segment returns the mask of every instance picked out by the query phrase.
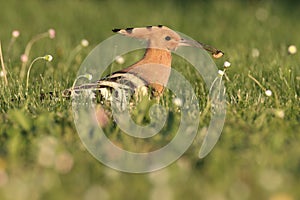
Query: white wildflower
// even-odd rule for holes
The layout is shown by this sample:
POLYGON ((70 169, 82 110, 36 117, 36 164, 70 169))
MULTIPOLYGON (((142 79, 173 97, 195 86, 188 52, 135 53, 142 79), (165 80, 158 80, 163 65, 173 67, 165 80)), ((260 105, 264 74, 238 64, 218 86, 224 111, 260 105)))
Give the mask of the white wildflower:
POLYGON ((177 97, 173 99, 173 102, 176 106, 181 107, 183 103, 182 100, 183 99, 181 99, 177 97))
POLYGON ((85 76, 88 80, 92 80, 92 75, 90 74, 85 74, 85 76))
POLYGON ((227 61, 225 61, 224 64, 224 68, 229 68, 231 65, 231 63, 227 61))
POLYGON ((12 37, 14 38, 18 38, 20 36, 20 32, 18 30, 14 30, 12 33, 12 37))
POLYGON ((226 73, 222 70, 218 70, 218 74, 221 76, 222 76, 226 73))
POLYGON ((295 45, 290 45, 288 48, 288 52, 291 54, 295 54, 297 51, 297 49, 295 45))
POLYGON ((51 28, 51 29, 48 30, 48 34, 50 39, 54 39, 56 35, 56 31, 55 30, 51 28))
POLYGON ((81 42, 81 46, 83 47, 87 47, 89 44, 88 40, 84 39, 82 39, 81 42))
POLYGON ((272 91, 270 90, 266 90, 265 92, 266 96, 272 96, 272 91))
POLYGON ((46 55, 42 58, 45 58, 43 59, 49 62, 51 62, 53 59, 52 55, 46 55))
POLYGON ((28 56, 26 54, 22 54, 20 58, 20 59, 22 63, 26 63, 28 60, 28 56))
POLYGON ((125 61, 123 57, 121 56, 117 56, 115 59, 118 64, 123 64, 125 61))

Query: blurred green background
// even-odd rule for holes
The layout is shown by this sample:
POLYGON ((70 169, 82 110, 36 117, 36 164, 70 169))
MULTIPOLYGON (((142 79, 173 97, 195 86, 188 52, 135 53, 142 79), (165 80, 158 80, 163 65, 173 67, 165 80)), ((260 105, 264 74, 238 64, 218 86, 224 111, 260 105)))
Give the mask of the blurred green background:
MULTIPOLYGON (((0 199, 82 199, 86 200, 103 199, 184 199, 245 200, 250 199, 295 200, 300 198, 300 150, 299 146, 300 114, 300 57, 298 53, 292 55, 288 53, 289 44, 300 48, 299 31, 300 3, 296 1, 261 1, 257 0, 239 1, 204 0, 184 1, 179 0, 161 1, 74 0, 70 1, 52 0, 30 0, 24 1, 12 0, 8 1, 0 0, 0 35, 5 63, 8 71, 8 87, 1 79, 0 126, 0 199), (114 28, 137 27, 162 24, 193 38, 221 49, 225 52, 225 57, 215 62, 221 69, 224 61, 229 60, 233 66, 226 72, 230 80, 225 82, 227 89, 227 116, 222 135, 215 148, 206 158, 199 160, 196 155, 200 146, 194 143, 184 156, 170 166, 155 173, 143 174, 130 174, 118 172, 103 165, 95 159, 86 151, 79 138, 74 126, 70 101, 59 96, 55 99, 39 100, 40 92, 56 91, 58 95, 64 89, 71 86, 82 61, 92 48, 113 34, 110 30, 114 28), (38 62, 33 68, 31 78, 31 88, 27 96, 24 89, 25 83, 18 77, 21 65, 20 57, 30 39, 40 33, 46 32, 50 27, 56 30, 56 36, 53 40, 45 38, 33 45, 29 60, 47 54, 53 55, 54 59, 51 63, 38 62), (272 90, 273 94, 270 98, 248 77, 249 73, 265 87, 272 90), (79 45, 82 39, 87 39, 90 45, 73 56, 71 52, 79 45), (19 30, 20 34, 9 53, 7 51, 13 30, 19 30)), ((205 126, 198 131, 202 134, 205 130, 205 126)))

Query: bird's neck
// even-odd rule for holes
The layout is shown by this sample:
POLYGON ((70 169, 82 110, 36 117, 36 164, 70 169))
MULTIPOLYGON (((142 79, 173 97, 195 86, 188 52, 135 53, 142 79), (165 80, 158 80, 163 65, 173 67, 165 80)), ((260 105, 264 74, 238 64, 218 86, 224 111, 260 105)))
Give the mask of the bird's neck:
POLYGON ((167 67, 171 67, 171 63, 172 59, 171 52, 167 50, 155 48, 147 48, 147 49, 142 59, 131 66, 127 68, 122 70, 123 71, 127 72, 133 69, 142 65, 153 64, 157 64, 161 66, 167 67))
POLYGON ((171 53, 170 51, 161 49, 153 48, 148 48, 145 53, 144 58, 139 61, 131 66, 127 68, 122 70, 124 72, 128 72, 132 73, 146 81, 157 93, 157 95, 159 95, 163 92, 164 88, 167 84, 170 75, 171 69, 171 59, 172 61, 171 53))
POLYGON ((143 59, 141 60, 139 64, 153 63, 162 65, 167 67, 171 67, 171 63, 172 59, 171 53, 169 50, 154 48, 148 48, 145 53, 143 59))

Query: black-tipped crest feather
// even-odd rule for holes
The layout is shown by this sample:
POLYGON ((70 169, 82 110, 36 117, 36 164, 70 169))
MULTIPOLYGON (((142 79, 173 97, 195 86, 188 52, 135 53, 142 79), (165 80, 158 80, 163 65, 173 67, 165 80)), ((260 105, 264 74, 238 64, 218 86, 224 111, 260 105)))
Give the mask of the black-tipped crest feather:
POLYGON ((125 29, 127 33, 132 33, 132 30, 135 28, 129 27, 131 28, 127 28, 125 29))
POLYGON ((115 32, 115 33, 120 31, 121 29, 116 28, 111 30, 114 32, 115 32))

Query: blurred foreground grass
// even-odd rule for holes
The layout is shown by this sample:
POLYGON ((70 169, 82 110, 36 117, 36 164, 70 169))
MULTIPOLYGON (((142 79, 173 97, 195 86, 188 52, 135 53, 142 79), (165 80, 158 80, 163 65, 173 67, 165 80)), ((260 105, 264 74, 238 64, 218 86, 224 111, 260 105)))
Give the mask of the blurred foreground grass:
MULTIPOLYGON (((299 199, 300 155, 299 141, 300 117, 300 79, 299 52, 291 56, 286 49, 292 44, 300 48, 299 4, 293 1, 282 3, 275 1, 153 1, 149 3, 145 1, 64 1, 53 0, 7 1, 1 1, 0 35, 9 83, 6 87, 3 78, 0 83, 0 199, 184 199, 259 199, 282 200, 299 199), (225 58, 215 61, 220 68, 226 59, 233 64, 227 72, 230 81, 225 81, 227 89, 227 117, 221 138, 209 156, 201 160, 196 157, 200 144, 194 143, 184 156, 170 166, 158 172, 140 175, 121 173, 105 167, 92 157, 84 148, 74 127, 70 101, 61 97, 60 92, 64 89, 71 86, 82 61, 92 48, 111 35, 112 28, 141 26, 163 24, 225 51, 225 58), (53 40, 46 38, 33 45, 29 58, 29 62, 38 56, 53 55, 54 59, 51 63, 39 61, 33 65, 28 94, 25 90, 25 80, 21 80, 19 76, 21 65, 20 57, 28 41, 36 34, 47 31, 50 27, 56 30, 56 36, 53 40), (7 51, 11 36, 11 32, 16 29, 22 34, 17 39, 8 56, 7 51), (73 57, 72 52, 84 37, 91 44, 73 57), (265 87, 273 91, 273 95, 269 97, 247 75, 252 75, 265 87), (54 92, 58 94, 57 98, 46 97, 40 101, 40 94, 54 92)), ((203 92, 200 77, 191 76, 194 71, 175 61, 173 67, 189 77, 199 95, 203 92)), ((205 130, 205 125, 201 125, 199 135, 205 130)))

